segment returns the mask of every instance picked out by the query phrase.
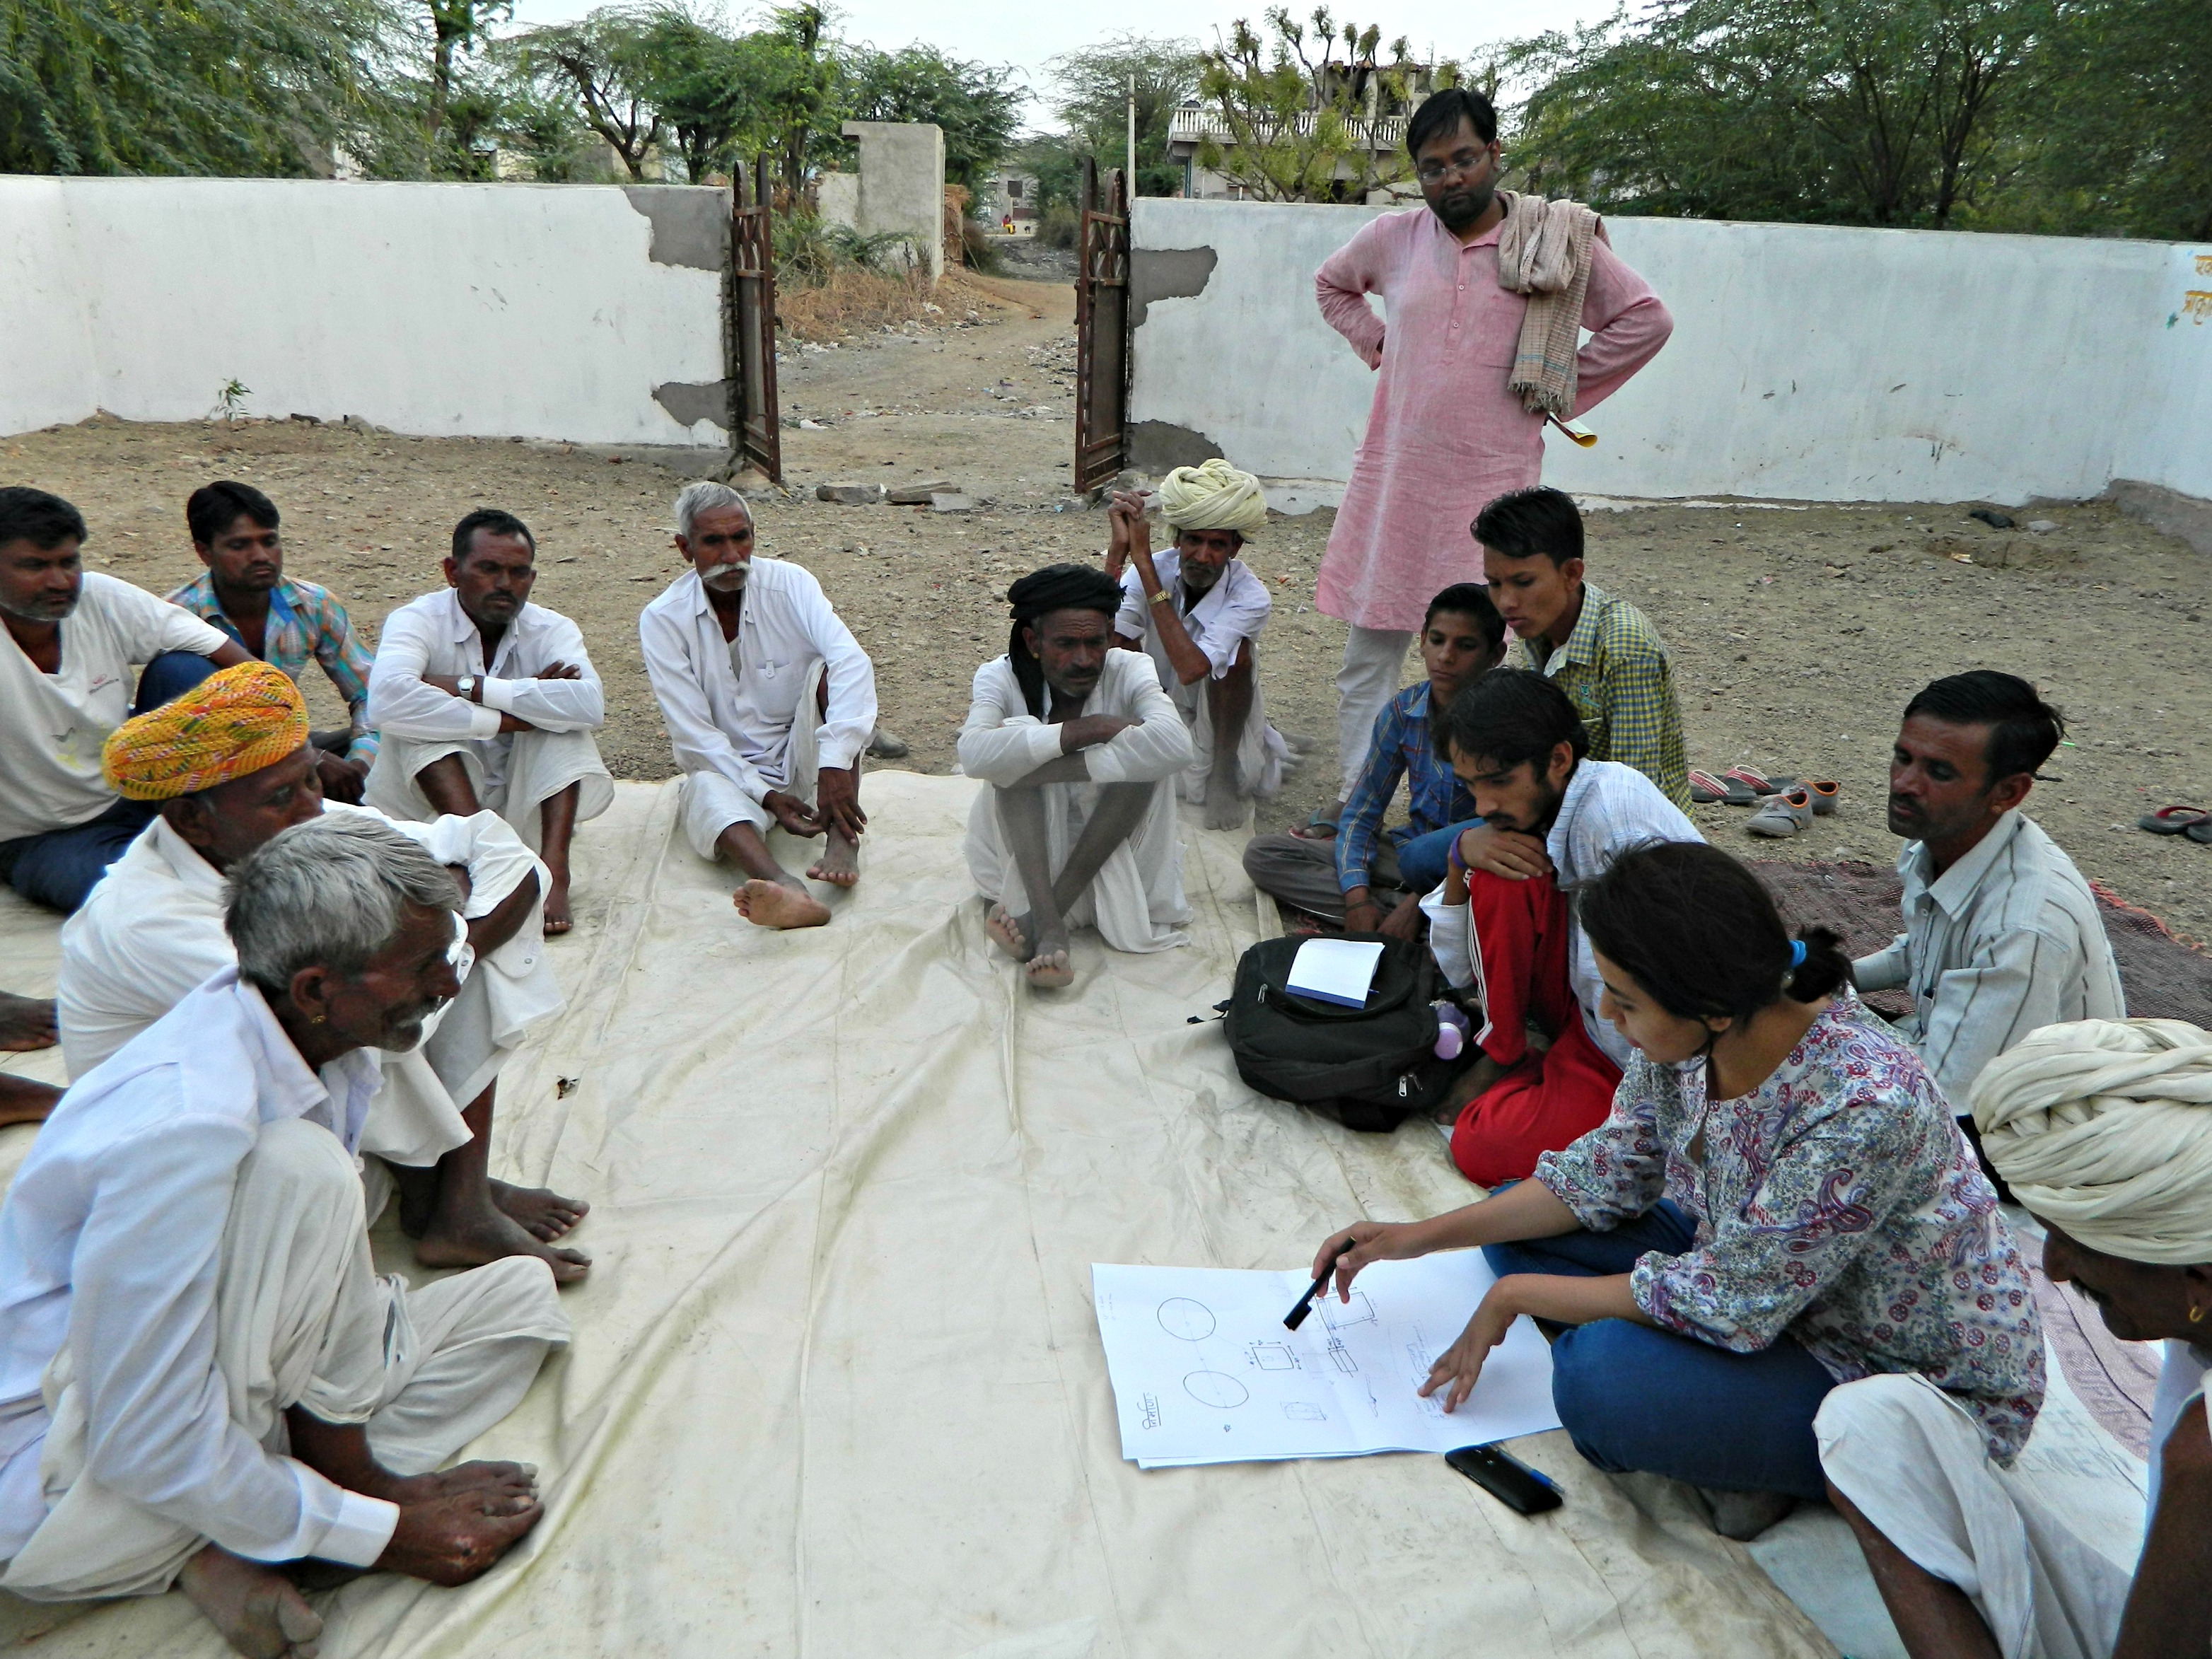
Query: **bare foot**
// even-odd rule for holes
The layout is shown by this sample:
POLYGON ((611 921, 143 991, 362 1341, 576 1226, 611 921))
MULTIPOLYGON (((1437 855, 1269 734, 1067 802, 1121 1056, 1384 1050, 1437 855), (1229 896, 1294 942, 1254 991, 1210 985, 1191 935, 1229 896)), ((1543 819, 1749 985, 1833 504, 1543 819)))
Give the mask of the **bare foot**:
POLYGON ((858 880, 857 843, 833 829, 826 834, 824 854, 806 872, 809 878, 843 888, 851 888, 858 880))
POLYGON ((274 1568, 241 1559, 210 1543, 186 1562, 177 1580, 179 1587, 238 1653, 253 1659, 315 1659, 324 1623, 287 1577, 274 1568))
POLYGON ((0 1050, 22 1052, 53 1047, 58 1041, 57 1008, 53 999, 37 1000, 0 992, 0 1050))
POLYGON ((566 1235, 589 1212, 590 1206, 586 1200, 565 1197, 544 1188, 524 1188, 495 1180, 488 1182, 493 1202, 501 1212, 539 1240, 547 1243, 566 1235))
POLYGON ((377 1567, 449 1587, 468 1583, 487 1571, 541 1520, 544 1511, 532 1483, 487 1485, 448 1493, 422 1503, 403 1505, 390 1542, 376 1564, 377 1567))
POLYGON ((48 1085, 10 1074, 0 1073, 0 1126, 43 1122, 61 1098, 63 1091, 48 1085))
POLYGON ((591 1265, 590 1256, 572 1249, 556 1249, 535 1237, 519 1222, 488 1205, 482 1211, 457 1217, 440 1214, 415 1242, 416 1258, 422 1266, 434 1267, 473 1267, 509 1256, 533 1255, 546 1261, 557 1284, 576 1283, 586 1275, 591 1265))
POLYGON ((1217 776, 1209 781, 1203 812, 1204 827, 1214 830, 1232 830, 1243 825, 1248 814, 1248 803, 1224 780, 1217 776))
POLYGON ((987 933, 1016 962, 1027 962, 1034 952, 1029 940, 1030 919, 1026 916, 1018 919, 1012 916, 1002 905, 994 905, 986 921, 987 933))
POLYGON ((757 878, 749 881, 733 897, 733 903, 744 918, 756 925, 777 929, 789 929, 821 926, 831 920, 828 908, 797 885, 757 878))
POLYGON ((1024 964, 1024 975, 1030 986, 1042 989, 1064 988, 1073 983, 1074 976, 1070 963, 1069 942, 1064 931, 1041 933, 1034 951, 1024 964))
POLYGON ((547 937, 563 935, 573 928, 573 918, 569 903, 570 877, 565 867, 556 868, 548 865, 549 880, 543 908, 543 931, 547 937))

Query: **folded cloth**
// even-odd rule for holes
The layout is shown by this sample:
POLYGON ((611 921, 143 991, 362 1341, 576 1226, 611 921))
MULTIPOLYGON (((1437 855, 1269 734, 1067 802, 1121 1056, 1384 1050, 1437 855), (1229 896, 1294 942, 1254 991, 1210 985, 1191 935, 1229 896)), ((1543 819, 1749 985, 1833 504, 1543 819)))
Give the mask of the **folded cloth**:
POLYGON ((2089 1248, 2131 1261, 2165 1265, 2212 1263, 2212 1034, 2179 1020, 2138 1018, 2118 1021, 2094 1019, 2045 1026, 1984 1066, 1968 1096, 1986 1154, 2025 1206, 2089 1248))
POLYGON ((1229 530, 1248 538, 1267 526, 1267 506, 1258 478, 1216 457, 1197 466, 1176 467, 1163 479, 1158 493, 1163 514, 1169 526, 1178 530, 1229 530))
POLYGON ((1600 217, 1587 206, 1567 199, 1552 200, 1511 191, 1499 191, 1506 210, 1497 246, 1500 287, 1529 296, 1507 387, 1520 395, 1524 409, 1566 421, 1574 413, 1581 319, 1591 271, 1593 238, 1606 236, 1600 217))

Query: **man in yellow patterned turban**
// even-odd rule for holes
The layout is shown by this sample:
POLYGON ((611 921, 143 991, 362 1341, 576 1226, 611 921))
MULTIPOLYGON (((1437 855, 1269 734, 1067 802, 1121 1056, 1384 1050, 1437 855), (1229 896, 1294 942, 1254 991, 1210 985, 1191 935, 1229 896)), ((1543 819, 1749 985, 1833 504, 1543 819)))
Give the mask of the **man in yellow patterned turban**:
POLYGON ((126 799, 159 805, 159 816, 115 864, 63 930, 58 998, 64 1054, 73 1079, 83 1077, 236 957, 223 918, 226 873, 286 828, 330 813, 374 817, 424 848, 462 880, 468 960, 457 998, 441 1012, 418 1049, 384 1055, 384 1081, 369 1109, 361 1149, 376 1156, 371 1201, 383 1194, 386 1167, 399 1188, 402 1222, 426 1266, 472 1266, 508 1255, 541 1255, 562 1280, 582 1277, 588 1259, 551 1245, 589 1206, 549 1192, 512 1188, 489 1180, 487 1152, 497 1073, 531 1027, 564 1004, 543 941, 544 866, 495 811, 398 823, 371 809, 325 802, 306 708, 295 684, 276 666, 253 659, 219 672, 168 704, 124 723, 106 740, 101 758, 107 782, 126 799))
POLYGON ((1232 829, 1244 822, 1249 797, 1273 795, 1296 760, 1285 738, 1267 722, 1257 680, 1255 645, 1273 606, 1267 586, 1237 556, 1246 538, 1266 526, 1267 507, 1258 479, 1218 458, 1169 472, 1157 494, 1162 514, 1176 539, 1173 550, 1151 553, 1145 497, 1117 492, 1109 510, 1112 530, 1105 570, 1123 586, 1124 601, 1114 627, 1119 645, 1151 654, 1163 685, 1192 731, 1195 754, 1180 784, 1182 799, 1204 805, 1207 828, 1232 829))

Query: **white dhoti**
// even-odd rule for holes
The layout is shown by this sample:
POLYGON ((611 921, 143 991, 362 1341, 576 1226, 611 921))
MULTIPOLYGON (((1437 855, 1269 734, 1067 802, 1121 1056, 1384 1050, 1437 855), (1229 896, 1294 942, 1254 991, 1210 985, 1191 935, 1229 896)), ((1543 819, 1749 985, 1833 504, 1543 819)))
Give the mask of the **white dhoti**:
MULTIPOLYGON (((686 774, 682 797, 684 833, 694 851, 706 860, 716 859, 719 837, 730 825, 744 823, 764 836, 775 826, 774 815, 734 780, 717 771, 703 770, 686 774)), ((799 712, 788 731, 781 756, 770 750, 745 757, 774 790, 791 796, 810 807, 815 803, 818 784, 821 729, 816 712, 827 664, 817 658, 805 675, 797 707, 799 712)))
MULTIPOLYGON (((1271 797, 1279 792, 1291 753, 1283 738, 1267 721, 1255 659, 1250 707, 1237 743, 1237 757, 1240 798, 1271 797)), ((1182 685, 1170 677, 1164 680, 1164 688, 1176 704, 1193 737, 1195 756, 1179 780, 1182 800, 1204 805, 1214 763, 1216 749, 1209 689, 1215 682, 1209 678, 1182 685)))
POLYGON ((592 732, 517 731, 483 739, 410 740, 386 732, 365 787, 364 802, 392 817, 416 822, 432 820, 440 815, 416 781, 423 769, 448 756, 460 756, 479 806, 496 811, 532 852, 542 851, 541 804, 573 784, 581 784, 575 820, 579 824, 606 811, 613 799, 612 781, 599 756, 592 732))
POLYGON ((1990 1627, 2004 1659, 2106 1659, 2116 1643, 2131 1575, 2084 1542, 1986 1455, 1983 1432, 1964 1409, 1919 1376, 1884 1374, 1842 1386, 1829 1393, 1814 1422, 1824 1470, 1833 1485, 1917 1565, 1966 1593, 1990 1627))
MULTIPOLYGON (((319 1126, 289 1119, 266 1123, 240 1168, 216 1266, 215 1364, 226 1386, 232 1419, 273 1454, 289 1450, 284 1413, 295 1404, 331 1424, 363 1424, 377 1461, 401 1475, 430 1471, 505 1418, 520 1401, 550 1348, 567 1342, 570 1328, 544 1261, 512 1257, 412 1291, 398 1276, 380 1280, 372 1272, 359 1182, 342 1143, 319 1126)), ((52 1601, 161 1593, 207 1540, 87 1477, 87 1392, 64 1346, 46 1370, 42 1394, 51 1419, 38 1466, 47 1516, 0 1575, 0 1588, 32 1600, 52 1601)))
MULTIPOLYGON (((1070 926, 1095 925, 1109 946, 1127 952, 1151 952, 1184 945, 1188 939, 1179 928, 1192 916, 1182 888, 1176 790, 1164 778, 1152 785, 1149 808, 1133 835, 1109 856, 1091 886, 1064 916, 1070 926)), ((979 793, 970 815, 965 849, 978 890, 1019 916, 1033 908, 1005 839, 998 812, 1000 790, 988 787, 979 793)), ((1043 785, 1049 867, 1060 871, 1099 800, 1099 784, 1043 785)))

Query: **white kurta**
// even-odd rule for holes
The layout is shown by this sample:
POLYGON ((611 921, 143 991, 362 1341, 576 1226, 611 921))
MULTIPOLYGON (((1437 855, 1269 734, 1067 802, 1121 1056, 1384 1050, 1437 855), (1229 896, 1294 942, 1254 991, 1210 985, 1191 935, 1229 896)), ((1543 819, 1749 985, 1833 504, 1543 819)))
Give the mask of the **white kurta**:
MULTIPOLYGON (((1172 547, 1152 555, 1155 572, 1176 606, 1187 634, 1210 664, 1209 681, 1225 678, 1243 646, 1252 643, 1254 672, 1251 702, 1238 742, 1237 758, 1242 794, 1269 798, 1279 791, 1290 750, 1281 737, 1267 721, 1256 670, 1257 641, 1272 611, 1272 598, 1264 582, 1238 559, 1229 560, 1216 584, 1186 611, 1181 608, 1187 596, 1178 584, 1179 554, 1172 547)), ((1163 689, 1176 704, 1194 737, 1194 760, 1183 773, 1180 787, 1183 799, 1203 805, 1214 761, 1215 747, 1205 680, 1184 684, 1165 650, 1153 614, 1158 609, 1146 597, 1137 571, 1133 564, 1122 573, 1123 604, 1114 625, 1117 636, 1139 641, 1155 665, 1163 689)))
MULTIPOLYGON (((535 869, 542 897, 514 936, 483 960, 465 963, 460 994, 438 1014, 422 1046, 406 1054, 377 1053, 385 1075, 363 1133, 363 1150, 392 1163, 424 1167, 470 1138, 460 1113, 495 1075, 532 1026, 561 1009, 566 1002, 544 945, 542 899, 548 878, 514 831, 489 810, 465 818, 448 815, 422 823, 391 820, 368 808, 330 802, 325 811, 368 813, 421 845, 439 862, 466 869, 471 888, 462 914, 470 921, 491 912, 535 869)), ((71 1078, 82 1078, 161 1018, 196 986, 236 960, 223 921, 223 878, 160 818, 127 849, 63 929, 58 994, 64 1055, 71 1078)))
POLYGON ((645 607, 639 623, 642 657, 678 763, 686 775, 684 807, 687 837, 701 856, 711 858, 721 830, 741 821, 765 832, 773 820, 760 801, 768 793, 781 791, 811 805, 818 768, 849 769, 871 740, 878 709, 872 664, 808 570, 780 560, 757 557, 752 563, 734 641, 725 641, 714 609, 696 572, 686 572, 645 607), (827 713, 817 719, 816 687, 827 679, 827 713))
POLYGON ((61 660, 56 674, 42 673, 4 628, 0 628, 0 842, 85 823, 113 806, 118 798, 101 776, 101 749, 106 738, 128 716, 134 688, 130 669, 167 650, 210 654, 229 641, 218 629, 176 605, 114 577, 88 572, 75 610, 60 625, 61 660))
MULTIPOLYGON (((1133 836, 1109 857, 1090 890, 1065 918, 1073 926, 1095 924, 1110 946, 1132 953, 1163 950, 1188 943, 1180 926, 1191 917, 1181 880, 1182 852, 1173 781, 1189 763, 1193 740, 1179 714, 1160 687, 1149 659, 1130 652, 1108 651, 1103 676, 1079 713, 1121 716, 1139 721, 1104 744, 1080 750, 1091 782, 1044 787, 1050 864, 1062 867, 1096 805, 1101 785, 1150 781, 1156 785, 1149 812, 1133 836)), ((978 670, 957 750, 963 773, 1001 788, 1061 756, 1060 727, 1031 715, 1008 659, 1000 656, 978 670)), ((979 890, 1018 915, 1031 908, 1000 830, 995 788, 979 794, 970 817, 965 849, 979 890)))
POLYGON ((487 659, 480 632, 450 587, 421 597, 394 611, 383 623, 369 686, 368 715, 381 743, 365 790, 364 801, 395 818, 424 820, 437 815, 414 781, 422 769, 450 754, 462 757, 479 804, 498 811, 533 851, 541 846, 540 804, 571 784, 582 784, 576 817, 579 823, 602 814, 612 802, 612 784, 592 735, 605 723, 604 692, 575 623, 544 607, 526 603, 487 659), (486 677, 480 706, 423 684, 425 675, 486 677), (582 671, 578 680, 540 680, 535 675, 558 661, 582 671), (534 731, 503 733, 497 729, 503 712, 531 723, 534 731))
POLYGON ((35 1141, 0 1212, 0 1588, 37 1599, 159 1592, 206 1540, 248 1559, 280 1562, 309 1556, 365 1567, 382 1553, 398 1515, 395 1505, 344 1490, 287 1455, 283 1411, 297 1403, 331 1423, 367 1423, 372 1448, 400 1473, 434 1468, 517 1401, 548 1346, 568 1335, 549 1269, 536 1258, 505 1261, 445 1281, 419 1299, 372 1275, 351 1154, 379 1073, 358 1050, 312 1073, 255 990, 224 972, 68 1093, 35 1141))

